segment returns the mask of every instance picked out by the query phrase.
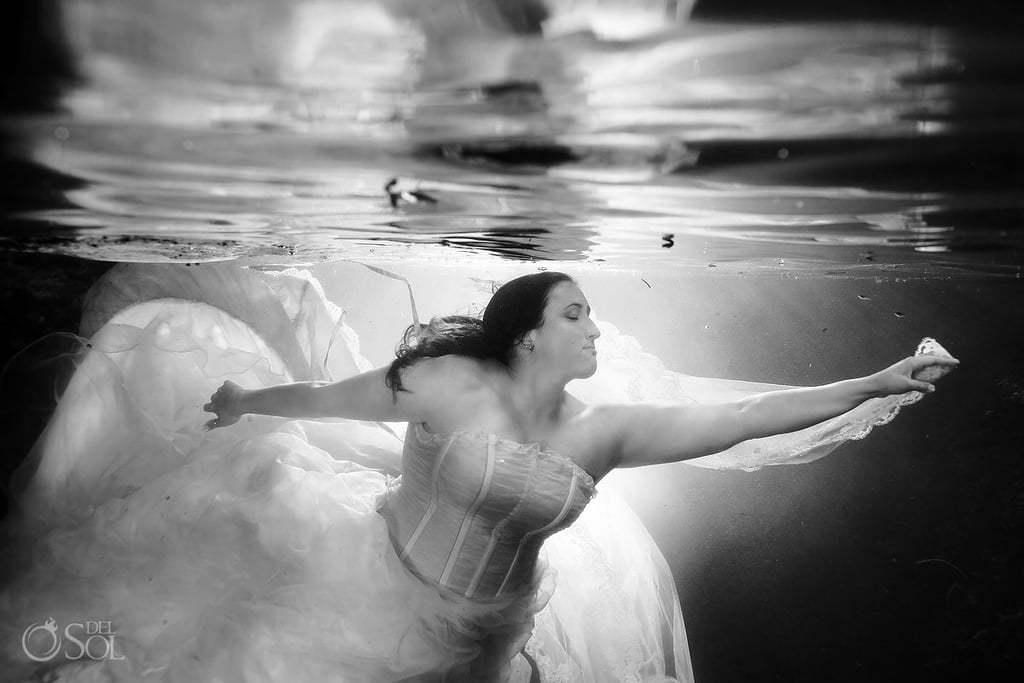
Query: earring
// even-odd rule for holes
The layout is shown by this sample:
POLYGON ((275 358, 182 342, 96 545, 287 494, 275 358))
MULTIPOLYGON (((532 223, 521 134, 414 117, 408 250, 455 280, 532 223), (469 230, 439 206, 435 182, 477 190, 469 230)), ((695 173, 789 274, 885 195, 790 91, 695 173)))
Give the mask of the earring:
POLYGON ((533 342, 528 340, 524 340, 520 345, 528 351, 532 352, 535 348, 533 342))

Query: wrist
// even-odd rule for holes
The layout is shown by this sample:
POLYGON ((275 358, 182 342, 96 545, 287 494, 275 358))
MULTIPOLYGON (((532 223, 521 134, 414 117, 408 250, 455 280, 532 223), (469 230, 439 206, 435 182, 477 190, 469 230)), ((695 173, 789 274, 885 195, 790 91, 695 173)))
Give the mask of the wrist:
POLYGON ((239 388, 234 398, 234 412, 239 416, 243 415, 247 413, 253 412, 250 406, 251 401, 252 391, 240 388, 239 388))
POLYGON ((859 377, 853 381, 855 384, 855 390, 857 394, 857 402, 859 403, 870 398, 877 398, 881 396, 885 396, 887 392, 882 382, 882 379, 877 372, 876 374, 859 377))
POLYGON ((874 374, 863 377, 858 380, 861 384, 859 388, 862 394, 864 400, 875 398, 884 397, 890 393, 885 389, 880 372, 874 374))

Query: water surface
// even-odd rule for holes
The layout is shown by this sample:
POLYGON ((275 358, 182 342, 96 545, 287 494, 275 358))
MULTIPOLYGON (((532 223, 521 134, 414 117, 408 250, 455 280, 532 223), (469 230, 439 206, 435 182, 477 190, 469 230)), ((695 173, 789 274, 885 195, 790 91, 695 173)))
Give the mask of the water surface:
MULTIPOLYGON (((6 128, 17 141, 5 164, 16 181, 17 222, 5 230, 4 246, 108 260, 196 261, 244 257, 260 262, 309 263, 338 257, 505 258, 579 261, 629 269, 709 268, 847 275, 946 275, 965 271, 1016 277, 1021 253, 1022 60, 1009 33, 902 24, 842 23, 756 25, 689 22, 642 39, 610 43, 582 33, 551 39, 513 35, 485 41, 466 38, 444 51, 430 48, 428 34, 373 14, 364 27, 327 40, 311 27, 275 52, 235 46, 235 59, 215 61, 227 48, 211 33, 180 44, 164 36, 159 50, 92 31, 83 42, 79 84, 61 94, 56 113, 9 118, 6 128), (392 179, 437 201, 391 205, 383 187, 392 179)), ((153 21, 129 14, 121 19, 134 29, 153 21)))

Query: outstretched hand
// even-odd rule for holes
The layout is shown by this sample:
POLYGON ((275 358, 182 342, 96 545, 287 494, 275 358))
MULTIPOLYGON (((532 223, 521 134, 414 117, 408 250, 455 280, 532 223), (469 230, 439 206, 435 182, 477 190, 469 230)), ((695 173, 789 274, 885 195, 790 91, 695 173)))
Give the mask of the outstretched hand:
POLYGON ((205 429, 209 430, 220 427, 225 427, 238 421, 242 414, 239 407, 241 397, 245 390, 237 384, 229 380, 222 384, 211 397, 210 402, 203 406, 203 411, 215 413, 216 417, 206 422, 205 429))
POLYGON ((959 365, 959 360, 951 357, 931 354, 924 354, 906 358, 871 376, 877 391, 882 396, 918 391, 928 393, 935 391, 935 381, 959 365))

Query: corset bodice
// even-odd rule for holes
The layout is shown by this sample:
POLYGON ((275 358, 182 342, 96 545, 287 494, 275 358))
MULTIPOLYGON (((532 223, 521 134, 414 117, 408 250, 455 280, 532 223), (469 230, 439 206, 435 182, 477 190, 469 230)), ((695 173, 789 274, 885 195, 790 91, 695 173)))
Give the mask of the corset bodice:
POLYGON ((523 444, 490 434, 463 431, 443 434, 430 434, 420 423, 409 425, 403 453, 403 473, 399 485, 387 496, 380 513, 387 519, 394 547, 409 569, 421 578, 467 597, 480 598, 499 597, 530 585, 542 541, 575 521, 595 492, 593 478, 568 457, 533 444, 523 444))

